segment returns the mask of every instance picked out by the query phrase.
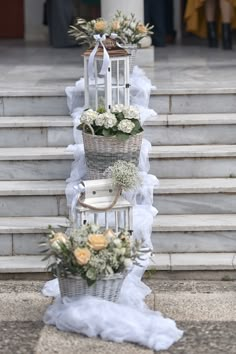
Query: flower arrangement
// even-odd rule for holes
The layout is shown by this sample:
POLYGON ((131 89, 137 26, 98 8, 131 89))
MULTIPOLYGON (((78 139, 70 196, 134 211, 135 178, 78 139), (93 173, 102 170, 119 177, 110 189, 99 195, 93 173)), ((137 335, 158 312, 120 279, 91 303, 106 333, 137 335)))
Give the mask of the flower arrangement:
POLYGON ((129 16, 124 15, 121 11, 117 11, 110 22, 106 21, 102 18, 94 19, 96 20, 87 21, 81 18, 77 18, 74 25, 70 27, 69 34, 74 37, 76 41, 80 42, 82 44, 88 44, 91 48, 95 43, 94 35, 98 34, 103 36, 104 34, 108 37, 112 36, 112 34, 116 34, 117 38, 117 41, 124 45, 131 44, 139 44, 141 39, 149 35, 153 34, 152 30, 153 26, 148 25, 150 24, 145 25, 141 22, 137 20, 134 14, 132 14, 129 16))
POLYGON ((80 125, 76 128, 91 134, 103 136, 108 137, 114 136, 121 140, 127 140, 131 136, 135 135, 142 132, 143 130, 140 123, 140 118, 139 111, 133 106, 127 107, 121 104, 117 104, 112 107, 110 111, 100 108, 96 111, 89 109, 85 110, 82 114, 80 120, 80 125))
POLYGON ((113 165, 113 166, 108 167, 104 173, 106 176, 111 177, 113 185, 125 191, 127 191, 135 188, 141 185, 142 181, 138 173, 138 169, 132 162, 128 162, 123 160, 117 160, 113 165))
POLYGON ((102 230, 98 225, 92 224, 86 224, 79 228, 72 228, 69 233, 57 232, 51 231, 49 235, 49 248, 47 255, 44 259, 47 259, 53 256, 55 260, 48 268, 55 274, 59 273, 61 277, 66 277, 69 275, 79 275, 87 281, 88 285, 91 285, 101 278, 116 273, 120 273, 125 271, 125 269, 130 268, 138 255, 140 247, 139 241, 131 242, 130 232, 124 231, 120 231, 117 236, 111 229, 102 230))
POLYGON ((153 34, 152 30, 154 26, 150 26, 149 24, 144 25, 144 24, 136 19, 135 15, 131 13, 129 16, 123 14, 121 11, 117 10, 111 21, 111 30, 118 35, 118 37, 124 45, 135 44, 139 44, 140 41, 147 36, 151 35, 153 34))

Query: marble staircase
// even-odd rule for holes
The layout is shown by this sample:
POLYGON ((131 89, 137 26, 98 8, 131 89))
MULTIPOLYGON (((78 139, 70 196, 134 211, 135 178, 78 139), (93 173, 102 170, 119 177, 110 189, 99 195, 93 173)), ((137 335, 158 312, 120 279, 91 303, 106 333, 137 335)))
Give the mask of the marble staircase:
MULTIPOLYGON (((177 94, 170 92, 154 92, 150 101, 152 107, 161 114, 157 117, 150 117, 145 127, 145 136, 152 142, 153 148, 150 154, 150 171, 160 179, 160 185, 154 192, 154 205, 160 210, 153 226, 153 241, 155 254, 151 268, 166 271, 200 271, 204 270, 231 271, 236 267, 236 219, 235 214, 236 196, 236 104, 234 92, 221 93, 213 90, 204 94, 191 90, 177 94)), ((49 224, 55 227, 67 223, 68 212, 64 193, 65 179, 69 176, 73 155, 66 150, 66 146, 73 142, 72 123, 67 111, 65 97, 59 92, 6 93, 0 99, 0 256, 0 274, 19 273, 45 273, 45 265, 40 259, 38 243, 43 239, 49 224)))

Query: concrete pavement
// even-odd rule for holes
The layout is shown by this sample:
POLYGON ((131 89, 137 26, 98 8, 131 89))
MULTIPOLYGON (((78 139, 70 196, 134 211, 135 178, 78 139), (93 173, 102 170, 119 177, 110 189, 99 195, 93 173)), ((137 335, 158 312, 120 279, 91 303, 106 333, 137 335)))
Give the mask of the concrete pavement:
MULTIPOLYGON (((147 299, 148 306, 177 321, 177 326, 185 331, 183 338, 168 350, 159 352, 161 354, 224 354, 236 354, 236 298, 235 294, 236 286, 236 281, 177 281, 150 279, 144 281, 152 288, 153 292, 147 299)), ((60 332, 53 327, 44 325, 42 318, 47 307, 53 299, 43 297, 40 292, 44 283, 40 281, 10 281, 0 281, 0 354, 63 354, 67 353, 74 354, 108 354, 112 353, 119 354, 153 354, 152 350, 128 343, 119 344, 110 342, 106 342, 96 338, 88 338, 77 334, 60 332)))

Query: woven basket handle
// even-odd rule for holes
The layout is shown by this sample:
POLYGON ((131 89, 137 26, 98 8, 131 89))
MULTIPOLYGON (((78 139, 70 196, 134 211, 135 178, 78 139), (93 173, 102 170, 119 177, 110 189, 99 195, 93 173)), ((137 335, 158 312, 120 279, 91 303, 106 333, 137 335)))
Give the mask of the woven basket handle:
POLYGON ((90 130, 93 136, 94 135, 95 135, 93 127, 88 123, 84 123, 83 126, 83 132, 85 132, 85 127, 87 126, 90 130))
POLYGON ((79 196, 78 201, 79 204, 84 207, 94 211, 108 211, 113 208, 113 207, 117 202, 120 195, 122 191, 122 187, 120 185, 119 188, 118 187, 115 197, 114 195, 114 200, 106 207, 101 208, 85 203, 81 200, 81 197, 82 195, 79 196))

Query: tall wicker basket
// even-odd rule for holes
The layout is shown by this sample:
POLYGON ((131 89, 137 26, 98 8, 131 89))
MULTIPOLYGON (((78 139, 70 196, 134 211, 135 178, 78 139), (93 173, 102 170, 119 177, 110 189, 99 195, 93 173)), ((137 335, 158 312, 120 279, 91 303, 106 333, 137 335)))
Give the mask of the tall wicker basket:
POLYGON ((140 152, 142 142, 143 132, 130 137, 126 141, 121 141, 114 136, 110 137, 99 136, 90 134, 83 131, 82 133, 84 145, 85 153, 85 158, 88 172, 86 177, 89 179, 100 179, 105 178, 104 172, 108 167, 112 165, 118 160, 123 160, 134 163, 136 166, 138 165, 140 152))
POLYGON ((116 273, 112 275, 102 278, 96 281, 92 286, 88 286, 87 281, 79 276, 75 276, 61 277, 58 274, 59 285, 61 297, 69 297, 88 296, 92 296, 99 297, 105 300, 115 302, 118 300, 122 284, 124 280, 127 273, 126 272, 122 273, 116 273))
POLYGON ((130 56, 129 64, 129 68, 130 74, 132 74, 134 66, 135 66, 136 56, 138 48, 138 45, 136 44, 123 44, 117 43, 118 47, 122 48, 126 50, 130 56))

